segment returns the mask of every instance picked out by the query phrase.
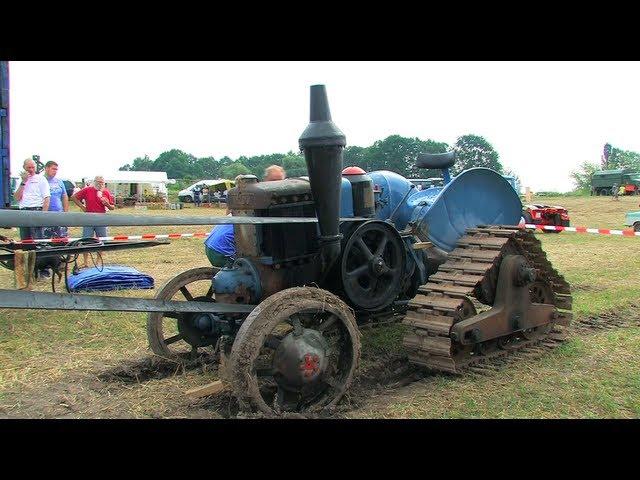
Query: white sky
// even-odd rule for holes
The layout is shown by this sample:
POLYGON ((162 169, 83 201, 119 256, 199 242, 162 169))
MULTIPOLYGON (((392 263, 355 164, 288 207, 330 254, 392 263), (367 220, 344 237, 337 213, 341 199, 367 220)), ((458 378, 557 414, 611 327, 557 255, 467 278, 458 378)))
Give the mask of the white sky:
POLYGON ((43 161, 56 160, 60 165, 60 177, 107 172, 146 154, 152 159, 171 147, 181 149, 198 157, 211 155, 215 157, 279 153, 298 149, 297 139, 308 123, 310 84, 325 83, 334 122, 345 133, 348 145, 367 146, 392 134, 453 143, 458 136, 469 133, 483 135, 499 153, 504 166, 513 169, 533 191, 572 189, 568 173, 584 160, 599 162, 603 144, 608 141, 620 149, 640 151, 640 62, 15 62, 10 62, 11 154, 13 176, 21 169, 23 159, 38 153, 43 161))

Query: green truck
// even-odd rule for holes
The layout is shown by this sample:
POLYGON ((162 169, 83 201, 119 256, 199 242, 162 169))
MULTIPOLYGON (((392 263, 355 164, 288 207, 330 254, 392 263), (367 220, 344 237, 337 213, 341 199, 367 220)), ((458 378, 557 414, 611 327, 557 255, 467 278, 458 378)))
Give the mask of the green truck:
POLYGON ((603 170, 597 171, 593 174, 591 182, 591 195, 612 195, 614 185, 618 188, 623 185, 626 195, 640 194, 640 173, 629 169, 618 169, 614 170, 603 170))

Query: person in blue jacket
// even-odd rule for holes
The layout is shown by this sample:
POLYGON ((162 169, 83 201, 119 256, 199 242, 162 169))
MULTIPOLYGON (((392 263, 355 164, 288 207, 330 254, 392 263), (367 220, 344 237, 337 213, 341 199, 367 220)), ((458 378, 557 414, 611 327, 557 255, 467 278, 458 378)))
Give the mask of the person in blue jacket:
MULTIPOLYGON (((212 265, 216 267, 221 267, 225 266, 227 262, 235 256, 236 250, 234 235, 234 225, 230 224, 222 224, 214 227, 212 231, 205 241, 205 250, 207 257, 212 265)), ((286 176, 286 172, 280 166, 272 165, 265 170, 265 181, 283 180, 286 176)), ((241 180, 242 176, 240 175, 235 178, 236 186, 241 180)), ((229 217, 232 214, 228 213, 229 217)))

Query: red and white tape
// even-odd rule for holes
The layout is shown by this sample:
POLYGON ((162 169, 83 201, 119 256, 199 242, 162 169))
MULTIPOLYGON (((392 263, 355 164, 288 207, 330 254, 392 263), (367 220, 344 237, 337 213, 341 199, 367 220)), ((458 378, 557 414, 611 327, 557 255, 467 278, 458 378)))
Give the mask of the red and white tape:
MULTIPOLYGON (((578 233, 584 233, 606 235, 617 235, 633 237, 640 236, 640 232, 636 232, 632 229, 617 230, 613 229, 589 228, 580 226, 576 227, 570 227, 547 225, 524 224, 519 226, 523 228, 550 231, 564 231, 578 233)), ((205 238, 212 232, 196 232, 194 233, 147 234, 141 235, 120 235, 103 237, 99 237, 99 240, 104 241, 149 240, 175 239, 194 238, 205 238)), ((42 242, 61 243, 65 243, 81 239, 79 237, 71 238, 37 239, 23 240, 19 243, 38 243, 42 242)))
POLYGON ((640 236, 640 232, 636 232, 632 229, 616 230, 612 229, 589 228, 580 226, 576 227, 570 227, 547 225, 524 224, 524 228, 531 229, 536 229, 550 231, 564 231, 578 233, 585 233, 607 235, 637 236, 640 236))
MULTIPOLYGON (((205 238, 212 232, 197 232, 193 233, 181 233, 159 234, 127 235, 121 235, 102 237, 98 237, 98 240, 105 241, 115 241, 138 240, 152 240, 171 239, 194 238, 205 238)), ((33 239, 23 240, 16 243, 39 243, 43 242, 54 243, 66 243, 80 239, 82 237, 60 237, 62 238, 44 239, 33 239)))

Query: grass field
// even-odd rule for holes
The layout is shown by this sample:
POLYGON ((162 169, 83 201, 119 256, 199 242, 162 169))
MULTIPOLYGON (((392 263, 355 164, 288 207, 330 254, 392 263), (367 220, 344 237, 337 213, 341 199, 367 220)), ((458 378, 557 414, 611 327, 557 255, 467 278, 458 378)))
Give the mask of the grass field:
MULTIPOLYGON (((427 376, 407 386, 371 394, 344 415, 362 418, 592 418, 637 418, 640 414, 640 314, 640 238, 565 233, 539 235, 549 259, 573 286, 574 309, 577 319, 610 315, 636 320, 625 328, 572 334, 568 342, 535 360, 518 363, 486 377, 427 376)), ((220 417, 231 411, 231 399, 190 401, 184 395, 184 390, 210 382, 217 372, 209 365, 184 371, 179 365, 164 367, 161 375, 155 372, 145 337, 146 314, 107 312, 108 313, 0 310, 0 417, 220 417)), ((156 290, 130 291, 123 294, 132 297, 151 297, 165 282, 183 270, 208 265, 201 239, 173 240, 170 246, 110 253, 106 262, 130 265, 155 277, 156 290)), ((638 197, 626 197, 617 202, 608 197, 544 198, 537 200, 568 207, 573 226, 623 228, 624 212, 638 209, 638 197)), ((401 325, 363 331, 365 362, 379 355, 401 352, 401 325)), ((112 227, 109 234, 167 233, 209 231, 206 227, 112 227)), ((114 213, 222 215, 221 209, 191 209, 180 211, 157 211, 119 210, 114 213)), ((13 289, 13 272, 2 270, 0 286, 13 289)), ((38 283, 36 290, 51 291, 47 282, 38 283)))

